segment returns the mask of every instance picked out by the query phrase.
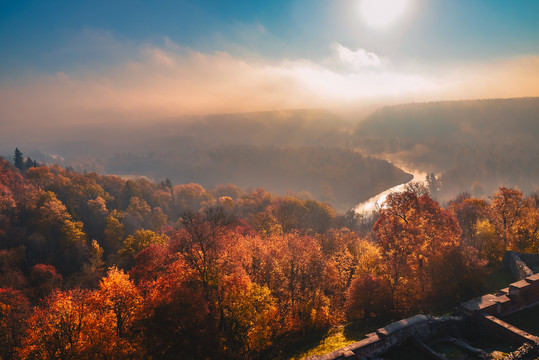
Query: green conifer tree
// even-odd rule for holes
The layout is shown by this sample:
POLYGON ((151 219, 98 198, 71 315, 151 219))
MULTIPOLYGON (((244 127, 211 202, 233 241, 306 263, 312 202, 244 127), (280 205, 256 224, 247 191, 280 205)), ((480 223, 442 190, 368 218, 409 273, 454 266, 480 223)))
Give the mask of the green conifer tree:
POLYGON ((23 156, 21 151, 17 148, 16 147, 14 154, 14 164, 21 172, 24 171, 25 168, 23 156))

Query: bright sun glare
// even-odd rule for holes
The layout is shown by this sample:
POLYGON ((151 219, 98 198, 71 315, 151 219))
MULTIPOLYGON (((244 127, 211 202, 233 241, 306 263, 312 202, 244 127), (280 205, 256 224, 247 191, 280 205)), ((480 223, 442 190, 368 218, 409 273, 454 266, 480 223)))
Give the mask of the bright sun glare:
POLYGON ((361 14, 366 22, 371 26, 376 27, 386 27, 398 18, 405 10, 407 6, 408 0, 360 0, 360 8, 361 14))

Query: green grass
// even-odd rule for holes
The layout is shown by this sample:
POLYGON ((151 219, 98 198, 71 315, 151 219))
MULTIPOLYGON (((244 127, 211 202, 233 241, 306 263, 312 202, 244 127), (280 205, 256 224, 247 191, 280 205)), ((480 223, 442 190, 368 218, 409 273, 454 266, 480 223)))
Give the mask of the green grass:
POLYGON ((349 323, 345 325, 338 326, 324 332, 313 333, 300 338, 287 341, 281 348, 279 354, 269 354, 268 358, 280 360, 297 360, 314 355, 323 355, 359 341, 365 339, 365 335, 375 330, 388 324, 392 320, 384 319, 369 319, 361 321, 349 323))
POLYGON ((345 336, 344 331, 344 326, 339 327, 331 329, 327 333, 324 338, 319 341, 316 346, 305 351, 300 352, 291 356, 290 359, 301 359, 309 356, 316 355, 322 355, 333 351, 355 342, 356 340, 350 339, 345 336))

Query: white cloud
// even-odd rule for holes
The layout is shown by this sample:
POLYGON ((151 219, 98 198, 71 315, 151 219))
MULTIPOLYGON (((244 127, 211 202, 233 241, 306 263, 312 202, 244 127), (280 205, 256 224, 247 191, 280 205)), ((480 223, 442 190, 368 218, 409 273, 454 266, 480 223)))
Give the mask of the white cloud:
POLYGON ((355 70, 359 70, 363 68, 370 67, 378 67, 386 63, 388 61, 381 58, 376 54, 365 50, 360 48, 358 50, 354 51, 338 43, 333 43, 332 48, 339 62, 355 70))
POLYGON ((438 84, 419 75, 394 73, 386 70, 362 72, 355 71, 346 73, 338 72, 308 61, 300 61, 289 63, 275 71, 287 74, 288 77, 293 78, 307 91, 328 103, 337 104, 341 101, 348 102, 354 100, 370 100, 382 97, 389 97, 402 96, 403 94, 412 95, 423 93, 437 89, 438 84))

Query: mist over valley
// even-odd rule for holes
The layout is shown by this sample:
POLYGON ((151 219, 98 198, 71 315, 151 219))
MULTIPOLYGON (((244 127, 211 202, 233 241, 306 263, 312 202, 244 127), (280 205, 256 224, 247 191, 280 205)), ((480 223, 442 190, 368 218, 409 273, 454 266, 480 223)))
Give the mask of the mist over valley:
POLYGON ((48 163, 58 162, 79 171, 95 171, 102 174, 137 175, 160 181, 170 179, 174 184, 197 183, 209 188, 230 183, 248 189, 262 187, 279 194, 295 193, 326 202, 343 211, 389 188, 410 181, 412 177, 399 168, 436 175, 438 182, 432 186, 433 195, 442 200, 447 200, 465 191, 480 197, 492 193, 499 186, 517 186, 527 193, 537 191, 539 174, 539 146, 535 138, 539 130, 539 98, 534 98, 471 100, 405 104, 382 107, 364 118, 355 118, 330 111, 313 109, 187 117, 131 126, 110 124, 60 128, 50 134, 41 136, 38 142, 25 143, 25 137, 12 136, 2 142, 2 150, 7 159, 13 146, 19 146, 32 158, 48 163), (57 154, 55 159, 44 154, 57 154))

